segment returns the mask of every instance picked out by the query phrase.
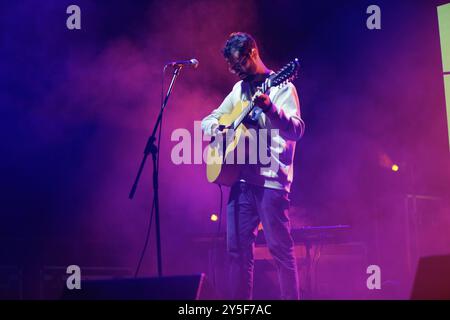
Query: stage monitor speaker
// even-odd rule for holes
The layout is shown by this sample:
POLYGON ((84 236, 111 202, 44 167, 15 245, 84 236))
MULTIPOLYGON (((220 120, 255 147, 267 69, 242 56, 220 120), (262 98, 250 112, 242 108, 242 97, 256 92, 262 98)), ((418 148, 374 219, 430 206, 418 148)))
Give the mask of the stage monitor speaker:
POLYGON ((149 278, 132 278, 101 280, 91 280, 81 281, 81 289, 64 289, 62 300, 196 300, 201 299, 202 290, 205 286, 205 275, 203 274, 180 276, 173 276, 149 278))
POLYGON ((432 256, 420 258, 415 276, 411 299, 416 300, 450 300, 450 276, 449 272, 450 268, 450 255, 446 255, 444 256, 432 256))

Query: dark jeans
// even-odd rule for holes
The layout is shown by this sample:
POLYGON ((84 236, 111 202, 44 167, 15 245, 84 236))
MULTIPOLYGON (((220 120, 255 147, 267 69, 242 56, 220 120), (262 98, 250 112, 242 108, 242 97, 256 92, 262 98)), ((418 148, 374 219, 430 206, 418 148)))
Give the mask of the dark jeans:
POLYGON ((299 296, 297 268, 293 250, 293 242, 290 232, 290 224, 288 216, 289 202, 288 195, 286 191, 266 188, 253 185, 238 181, 231 189, 229 201, 227 207, 227 247, 230 259, 230 289, 231 299, 252 299, 254 262, 253 249, 259 223, 261 221, 268 248, 276 264, 279 278, 281 293, 281 299, 297 300, 299 296))

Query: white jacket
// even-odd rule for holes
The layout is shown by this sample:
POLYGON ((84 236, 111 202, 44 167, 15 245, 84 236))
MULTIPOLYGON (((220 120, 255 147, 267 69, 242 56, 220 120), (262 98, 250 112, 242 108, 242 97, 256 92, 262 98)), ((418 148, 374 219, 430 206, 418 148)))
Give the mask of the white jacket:
MULTIPOLYGON (((293 161, 296 143, 304 134, 305 126, 304 122, 301 117, 300 106, 296 88, 292 83, 289 83, 281 88, 275 87, 271 88, 269 95, 272 102, 272 108, 259 116, 257 128, 266 128, 270 133, 270 153, 271 161, 276 161, 277 169, 273 170, 273 166, 244 166, 241 171, 241 181, 269 188, 290 191, 290 187, 293 179, 293 161), (272 129, 278 129, 278 134, 274 134, 272 129)), ((241 80, 234 85, 232 90, 226 97, 220 106, 202 120, 202 129, 205 135, 213 135, 214 130, 218 124, 218 119, 224 114, 230 113, 240 101, 248 101, 252 98, 250 84, 241 80)))

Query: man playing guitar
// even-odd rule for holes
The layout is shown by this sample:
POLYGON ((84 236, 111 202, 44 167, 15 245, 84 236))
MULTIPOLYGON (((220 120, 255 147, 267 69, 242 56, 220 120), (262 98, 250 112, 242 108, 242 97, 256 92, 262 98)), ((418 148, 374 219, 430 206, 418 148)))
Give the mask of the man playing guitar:
POLYGON ((230 293, 232 299, 252 299, 254 259, 253 254, 254 244, 258 226, 261 221, 269 250, 276 264, 280 282, 281 298, 295 300, 299 298, 299 286, 293 241, 290 232, 290 224, 288 215, 290 189, 293 178, 293 162, 296 143, 303 135, 305 126, 300 114, 300 106, 295 86, 290 82, 282 87, 273 87, 267 92, 254 93, 273 72, 265 66, 261 59, 255 40, 247 33, 237 32, 230 35, 223 49, 223 54, 228 64, 230 72, 237 75, 240 79, 219 107, 201 121, 204 133, 211 136, 223 135, 227 132, 218 123, 221 117, 232 112, 235 107, 243 101, 251 101, 254 105, 252 117, 247 116, 243 123, 258 129, 269 129, 271 133, 269 139, 272 143, 267 147, 269 155, 278 162, 277 170, 261 166, 241 166, 238 180, 232 185, 227 206, 227 248, 230 258, 230 293), (276 135, 272 129, 276 129, 276 135))

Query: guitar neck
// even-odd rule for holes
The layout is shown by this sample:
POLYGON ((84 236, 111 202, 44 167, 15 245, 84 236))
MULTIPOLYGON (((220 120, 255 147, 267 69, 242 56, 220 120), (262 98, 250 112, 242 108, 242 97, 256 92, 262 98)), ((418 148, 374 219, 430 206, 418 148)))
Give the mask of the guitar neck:
POLYGON ((257 90, 257 91, 253 96, 249 104, 241 114, 233 123, 231 127, 234 131, 237 128, 250 113, 253 110, 254 106, 254 98, 255 98, 257 94, 266 93, 270 88, 269 82, 265 81, 262 85, 261 89, 257 90))
POLYGON ((254 105, 252 100, 246 108, 241 114, 233 123, 231 127, 234 130, 236 130, 243 121, 250 113, 253 109, 254 105))

